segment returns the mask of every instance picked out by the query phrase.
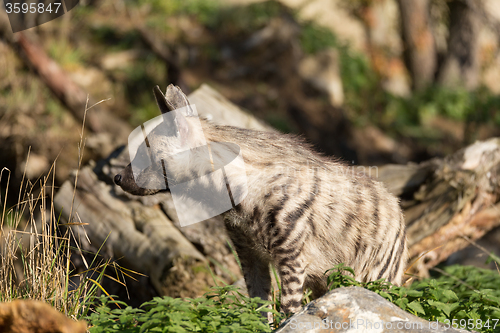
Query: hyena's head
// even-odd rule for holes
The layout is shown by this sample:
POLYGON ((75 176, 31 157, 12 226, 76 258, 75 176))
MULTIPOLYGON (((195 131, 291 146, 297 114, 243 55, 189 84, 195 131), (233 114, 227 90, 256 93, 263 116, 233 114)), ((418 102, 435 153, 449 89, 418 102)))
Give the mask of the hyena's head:
POLYGON ((134 130, 129 141, 129 148, 134 142, 134 133, 138 147, 134 156, 132 148, 131 163, 114 177, 114 182, 127 192, 136 195, 148 195, 163 191, 169 190, 168 184, 180 183, 188 176, 188 168, 193 166, 191 161, 196 160, 206 168, 210 166, 210 162, 205 162, 203 158, 192 159, 192 154, 198 151, 197 147, 206 146, 200 122, 193 108, 180 88, 169 85, 164 96, 157 85, 154 89, 154 94, 162 116, 155 118, 134 130))

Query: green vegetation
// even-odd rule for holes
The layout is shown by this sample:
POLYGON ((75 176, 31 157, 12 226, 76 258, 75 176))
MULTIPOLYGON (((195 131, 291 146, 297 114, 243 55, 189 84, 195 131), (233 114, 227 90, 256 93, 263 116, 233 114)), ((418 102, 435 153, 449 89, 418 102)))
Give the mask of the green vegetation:
MULTIPOLYGON (((279 15, 283 7, 278 2, 272 1, 267 1, 246 6, 222 6, 219 0, 189 0, 185 1, 181 0, 168 1, 154 0, 139 0, 138 4, 146 4, 152 6, 152 13, 161 13, 162 17, 169 16, 188 16, 193 18, 210 29, 216 29, 225 33, 232 29, 238 31, 245 31, 250 32, 260 28, 266 24, 271 18, 279 15)), ((163 18, 163 26, 167 23, 163 18)), ((156 22, 161 22, 152 18, 156 22)))
POLYGON ((158 0, 138 0, 130 3, 133 6, 138 6, 147 5, 151 6, 154 12, 170 16, 180 14, 184 14, 196 16, 198 18, 214 15, 218 9, 220 5, 217 0, 210 0, 206 1, 200 0, 189 0, 185 1, 181 0, 164 1, 158 0))
POLYGON ((403 309, 421 318, 432 321, 439 321, 445 324, 454 324, 458 327, 465 329, 473 329, 466 326, 472 323, 474 330, 482 332, 498 332, 500 325, 497 321, 492 321, 500 318, 500 272, 469 266, 461 266, 457 265, 446 267, 439 277, 415 282, 410 287, 398 287, 381 280, 365 283, 361 283, 354 280, 354 270, 341 264, 330 270, 328 278, 328 283, 330 290, 344 286, 359 286, 375 292, 403 309))
POLYGON ((340 68, 342 81, 345 92, 347 106, 359 113, 364 113, 370 110, 363 109, 366 103, 360 104, 360 96, 370 96, 377 87, 377 78, 365 55, 352 50, 350 46, 339 41, 332 31, 311 22, 303 22, 301 29, 300 40, 303 51, 307 54, 315 54, 329 48, 333 48, 338 50, 340 59, 340 68))
MULTIPOLYGON (((315 54, 323 50, 330 48, 338 50, 340 59, 340 68, 345 97, 345 107, 351 120, 356 124, 363 125, 367 123, 374 124, 396 135, 412 134, 418 136, 433 135, 422 128, 428 120, 438 116, 465 123, 471 123, 475 125, 489 123, 500 125, 500 97, 493 94, 487 89, 482 87, 474 91, 468 91, 463 88, 450 89, 440 86, 432 86, 422 91, 417 91, 407 97, 400 97, 392 95, 384 91, 380 84, 380 79, 371 66, 369 60, 365 54, 353 51, 350 46, 339 41, 332 31, 310 22, 303 22, 301 26, 300 40, 303 51, 307 54, 315 54)), ((477 139, 472 136, 469 141, 477 139)))
POLYGON ((103 26, 98 26, 92 29, 92 38, 94 42, 102 44, 107 46, 106 51, 109 52, 113 52, 127 50, 140 45, 140 36, 137 31, 133 30, 122 32, 117 31, 115 26, 109 25, 101 25, 103 26))
POLYGON ((127 96, 133 96, 135 97, 130 99, 130 105, 137 111, 131 114, 130 123, 136 126, 160 115, 157 105, 152 97, 152 89, 144 89, 144 87, 153 87, 158 84, 166 71, 164 63, 152 55, 150 55, 134 62, 134 66, 125 68, 123 71, 125 78, 124 83, 127 96))
POLYGON ((235 287, 229 286, 215 287, 203 297, 192 299, 183 299, 167 297, 156 297, 152 301, 144 303, 140 308, 132 308, 121 302, 113 302, 126 307, 122 309, 112 309, 108 296, 96 299, 98 305, 94 313, 86 318, 92 326, 89 330, 91 333, 108 332, 272 332, 266 319, 261 315, 261 311, 274 311, 267 308, 272 302, 265 302, 258 298, 249 298, 239 293, 235 287))
POLYGON ((476 91, 470 92, 463 89, 455 89, 453 90, 438 86, 413 94, 410 98, 392 98, 389 102, 386 113, 389 118, 385 120, 394 121, 404 124, 421 124, 425 118, 433 117, 438 115, 459 121, 473 121, 479 123, 484 123, 493 120, 495 124, 500 125, 500 116, 497 111, 500 106, 500 98, 492 94, 484 88, 481 88, 476 91), (394 111, 399 109, 399 115, 394 111), (407 116, 403 118, 403 111, 407 116))
MULTIPOLYGON (((274 302, 266 302, 256 298, 249 298, 243 295, 233 286, 214 287, 203 297, 192 299, 176 299, 169 297, 158 297, 149 302, 144 303, 140 308, 133 308, 120 301, 110 301, 109 297, 94 298, 95 312, 85 318, 93 326, 89 329, 91 333, 106 332, 269 332, 273 329, 261 315, 261 311, 269 311, 274 313, 275 322, 280 322, 286 317, 267 306, 279 303, 279 298, 274 302), (124 308, 116 309, 114 305, 122 305, 124 308)), ((354 271, 350 268, 341 264, 328 271, 328 285, 331 290, 339 287, 358 286, 375 292, 403 309, 423 319, 440 322, 462 328, 473 325, 475 330, 481 332, 497 332, 500 325, 494 320, 500 317, 500 274, 495 271, 468 266, 452 266, 445 268, 439 277, 428 279, 413 283, 410 287, 396 287, 382 280, 365 283, 356 282, 353 277, 354 271)))
POLYGON ((80 67, 86 59, 85 60, 85 55, 80 49, 76 48, 71 44, 64 40, 62 42, 58 40, 52 40, 48 46, 48 53, 53 60, 54 60, 66 70, 74 68, 80 67))

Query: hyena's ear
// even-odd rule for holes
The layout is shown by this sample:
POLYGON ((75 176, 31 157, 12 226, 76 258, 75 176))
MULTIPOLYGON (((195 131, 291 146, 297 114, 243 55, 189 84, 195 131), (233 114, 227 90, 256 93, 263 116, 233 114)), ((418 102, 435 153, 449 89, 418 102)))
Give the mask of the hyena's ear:
POLYGON ((174 124, 167 124, 180 138, 182 143, 185 144, 189 140, 190 132, 189 124, 182 113, 185 113, 186 116, 194 116, 194 114, 187 98, 178 86, 177 88, 171 84, 167 89, 166 96, 163 94, 158 85, 153 89, 157 104, 162 114, 186 107, 187 108, 182 110, 185 112, 176 112, 174 115, 174 124))
POLYGON ((167 95, 163 95, 158 85, 154 88, 154 92, 157 103, 162 113, 162 114, 177 109, 186 108, 183 113, 187 116, 195 116, 194 112, 186 96, 179 87, 171 84, 167 87, 166 94, 167 95))
POLYGON ((173 105, 169 105, 164 95, 158 85, 156 86, 155 86, 153 90, 157 104, 162 114, 175 110, 175 106, 174 108, 173 105))

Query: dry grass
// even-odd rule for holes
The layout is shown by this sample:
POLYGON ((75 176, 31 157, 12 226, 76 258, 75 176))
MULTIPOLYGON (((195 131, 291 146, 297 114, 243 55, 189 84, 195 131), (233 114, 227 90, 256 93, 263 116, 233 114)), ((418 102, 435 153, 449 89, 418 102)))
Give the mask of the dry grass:
POLYGON ((1 262, 0 279, 0 301, 9 301, 22 298, 41 300, 50 304, 68 316, 79 317, 86 312, 85 302, 96 292, 96 285, 86 278, 86 274, 72 275, 72 267, 70 259, 71 251, 71 240, 77 244, 69 228, 62 228, 53 204, 55 169, 55 163, 47 175, 34 184, 23 179, 17 205, 9 209, 6 209, 10 171, 5 168, 1 170, 0 182, 6 181, 7 192, 4 198, 0 198, 2 211, 0 230, 0 258, 1 262))
MULTIPOLYGON (((23 173, 17 204, 7 210, 7 200, 11 171, 4 167, 0 172, 0 185, 5 184, 6 192, 3 199, 0 192, 0 266, 0 302, 11 301, 17 299, 29 299, 45 301, 66 315, 76 319, 86 315, 89 309, 89 304, 100 289, 106 294, 100 283, 109 262, 96 264, 97 254, 89 265, 69 225, 84 225, 79 221, 72 220, 78 218, 78 214, 70 214, 70 220, 63 224, 54 206, 56 163, 54 162, 48 173, 32 184, 23 173), (71 260, 72 252, 80 255, 86 270, 76 275, 71 260)), ((81 167, 85 142, 83 137, 85 118, 81 130, 78 159, 78 168, 76 172, 75 189, 78 178, 78 172, 81 167)), ((29 153, 26 167, 29 162, 29 153)))

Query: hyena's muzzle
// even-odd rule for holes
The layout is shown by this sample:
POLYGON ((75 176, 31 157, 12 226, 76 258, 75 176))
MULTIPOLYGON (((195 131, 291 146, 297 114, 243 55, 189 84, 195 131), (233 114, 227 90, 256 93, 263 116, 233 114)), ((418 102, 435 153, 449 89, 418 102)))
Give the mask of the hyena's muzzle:
POLYGON ((146 190, 140 187, 139 187, 135 181, 132 170, 132 168, 131 164, 128 164, 122 171, 115 175, 114 179, 114 183, 122 188, 123 190, 132 194, 139 195, 143 195, 139 193, 143 191, 146 190))
POLYGON ((136 195, 142 196, 149 195, 162 191, 168 191, 168 186, 164 185, 155 184, 148 184, 148 180, 150 183, 153 179, 160 178, 157 174, 159 170, 154 170, 151 166, 142 171, 140 179, 146 179, 146 181, 140 181, 141 186, 138 185, 134 176, 131 163, 129 164, 121 171, 115 175, 114 179, 114 183, 119 186, 125 191, 131 194, 136 195), (152 177, 148 177, 149 174, 152 177))

